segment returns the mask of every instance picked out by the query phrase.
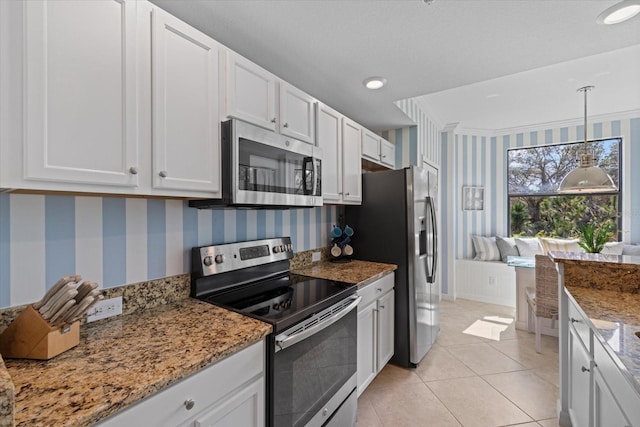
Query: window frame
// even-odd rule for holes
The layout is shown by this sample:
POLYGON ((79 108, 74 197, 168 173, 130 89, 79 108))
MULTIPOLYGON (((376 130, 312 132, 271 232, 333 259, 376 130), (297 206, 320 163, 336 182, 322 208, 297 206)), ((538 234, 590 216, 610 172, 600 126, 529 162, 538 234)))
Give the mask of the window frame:
MULTIPOLYGON (((607 195, 617 195, 616 201, 618 214, 622 209, 623 183, 623 175, 622 171, 623 165, 623 136, 615 136, 588 140, 588 144, 604 141, 617 140, 618 152, 618 178, 617 180, 618 192, 595 192, 591 193, 577 192, 560 194, 556 192, 522 193, 514 194, 510 193, 509 179, 510 175, 509 171, 510 169, 509 152, 519 150, 532 150, 554 146, 568 146, 578 144, 584 144, 585 141, 563 142, 523 147, 515 147, 507 148, 505 158, 507 159, 505 180, 506 194, 507 228, 509 236, 512 236, 511 221, 511 198, 534 197, 571 197, 578 196, 607 195)), ((622 219, 619 213, 616 218, 616 236, 618 241, 621 241, 622 229, 622 219)), ((576 160, 576 167, 578 166, 576 160)))

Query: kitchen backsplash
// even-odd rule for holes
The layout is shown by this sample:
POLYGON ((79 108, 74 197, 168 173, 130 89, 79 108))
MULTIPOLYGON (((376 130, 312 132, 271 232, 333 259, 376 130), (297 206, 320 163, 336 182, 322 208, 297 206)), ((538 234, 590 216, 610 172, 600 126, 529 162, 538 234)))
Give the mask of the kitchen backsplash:
POLYGON ((336 216, 336 207, 328 206, 306 209, 274 210, 221 209, 217 210, 200 210, 189 208, 186 201, 132 198, 12 194, 0 194, 0 307, 22 305, 38 300, 47 288, 63 275, 76 273, 107 288, 183 274, 190 271, 190 248, 197 246, 290 235, 296 252, 327 246, 330 227, 336 216))

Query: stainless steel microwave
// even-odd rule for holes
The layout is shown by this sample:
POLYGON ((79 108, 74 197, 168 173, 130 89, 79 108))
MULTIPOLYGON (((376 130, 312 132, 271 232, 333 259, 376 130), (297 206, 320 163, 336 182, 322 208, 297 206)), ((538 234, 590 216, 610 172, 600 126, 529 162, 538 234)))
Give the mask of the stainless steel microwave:
POLYGON ((309 207, 322 206, 321 150, 316 146, 237 120, 233 119, 221 123, 222 161, 222 199, 191 200, 188 205, 199 208, 213 208, 222 206, 271 207, 309 207))

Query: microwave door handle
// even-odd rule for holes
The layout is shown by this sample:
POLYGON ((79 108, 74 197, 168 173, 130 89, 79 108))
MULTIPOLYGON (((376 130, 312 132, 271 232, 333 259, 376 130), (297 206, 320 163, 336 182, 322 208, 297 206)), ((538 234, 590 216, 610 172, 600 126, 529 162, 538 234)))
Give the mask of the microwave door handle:
POLYGON ((312 191, 311 195, 316 196, 318 192, 318 188, 317 187, 318 181, 317 177, 319 176, 319 162, 316 162, 316 158, 312 158, 312 164, 313 168, 312 173, 312 184, 313 182, 312 191))
POLYGON ((303 157, 302 175, 303 194, 308 196, 309 192, 309 191, 307 187, 307 175, 309 162, 313 165, 312 157, 303 157))
POLYGON ((341 310, 330 317, 300 332, 290 336, 286 335, 286 332, 275 337, 275 351, 276 353, 289 347, 321 331, 335 323, 357 307, 362 298, 361 296, 353 296, 349 298, 353 301, 341 310))

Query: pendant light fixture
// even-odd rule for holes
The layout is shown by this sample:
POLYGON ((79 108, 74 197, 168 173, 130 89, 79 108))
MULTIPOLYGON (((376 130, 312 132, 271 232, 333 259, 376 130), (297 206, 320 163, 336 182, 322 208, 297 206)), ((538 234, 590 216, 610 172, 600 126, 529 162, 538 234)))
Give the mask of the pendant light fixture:
POLYGON ((580 154, 579 161, 579 166, 566 175, 560 184, 557 191, 559 193, 574 193, 578 192, 587 193, 598 193, 617 192, 618 190, 611 177, 605 172, 595 165, 594 157, 593 153, 588 150, 587 127, 587 93, 595 86, 585 86, 576 91, 584 93, 584 151, 580 154))

